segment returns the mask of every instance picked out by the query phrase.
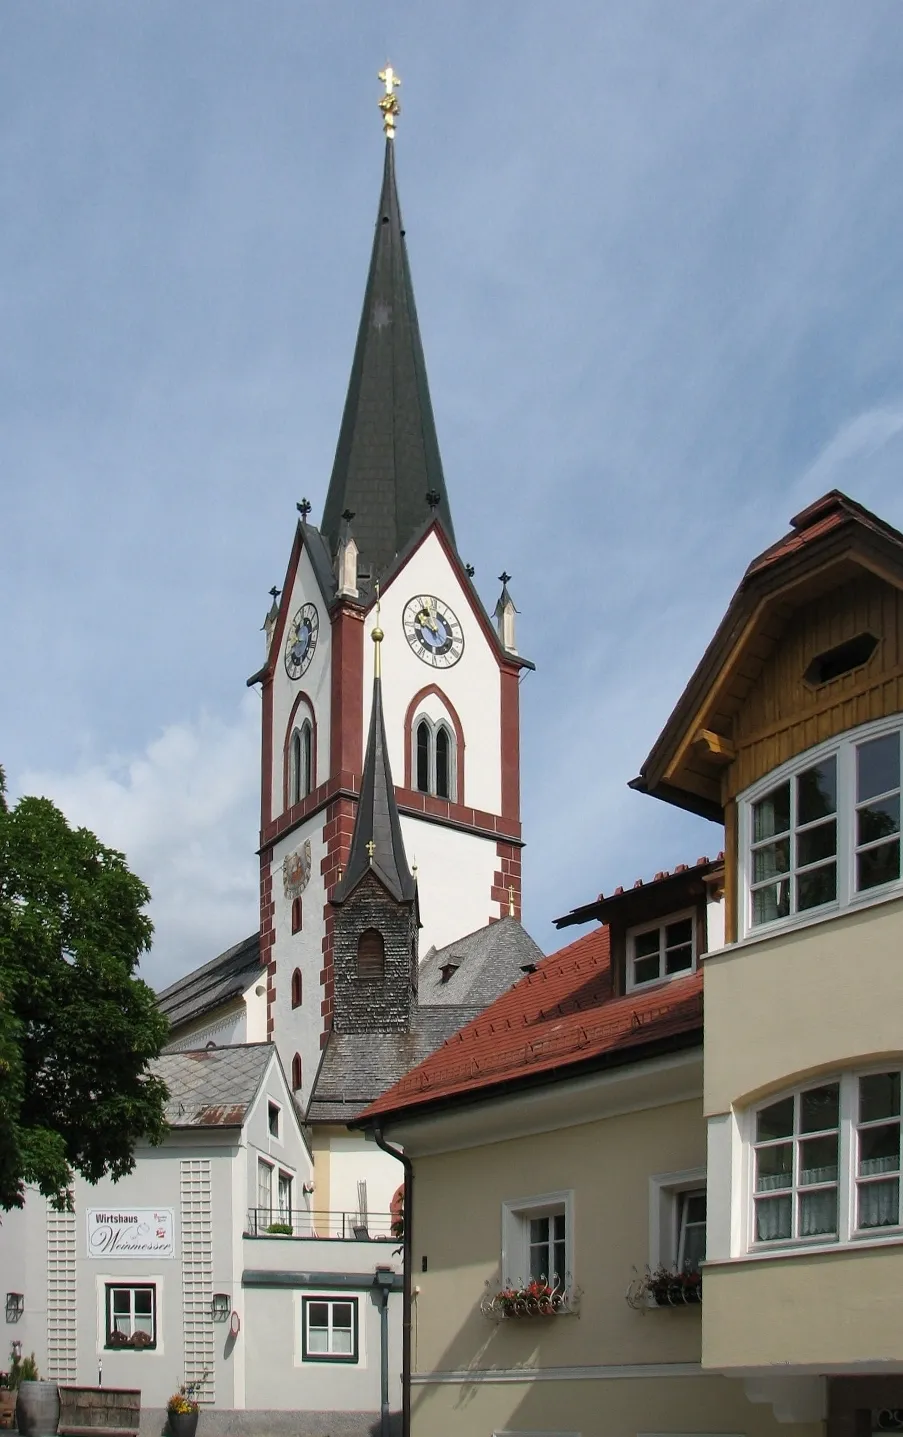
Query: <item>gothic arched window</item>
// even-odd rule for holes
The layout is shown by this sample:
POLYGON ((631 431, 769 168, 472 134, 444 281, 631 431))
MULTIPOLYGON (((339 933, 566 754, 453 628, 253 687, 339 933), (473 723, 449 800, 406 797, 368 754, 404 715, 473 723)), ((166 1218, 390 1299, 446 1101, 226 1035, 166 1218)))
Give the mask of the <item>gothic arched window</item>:
POLYGON ((366 979, 383 979, 385 963, 385 948, 382 934, 376 928, 368 928, 362 932, 358 941, 357 965, 358 975, 366 979))
POLYGON ((297 897, 292 901, 291 914, 291 931, 293 935, 301 930, 303 925, 302 904, 301 898, 297 897))
POLYGON ((312 727, 309 719, 304 719, 301 725, 293 731, 290 744, 289 765, 289 805, 297 804, 311 792, 312 782, 312 727))
POLYGON ((426 793, 431 792, 432 747, 432 732, 429 722, 425 719, 421 719, 416 730, 416 763, 417 787, 418 791, 426 793))
POLYGON ((296 1052, 292 1061, 292 1087, 294 1091, 301 1090, 303 1083, 303 1069, 301 1056, 296 1052))
POLYGON ((452 801, 456 798, 455 765, 455 740, 447 724, 443 720, 434 725, 428 718, 422 717, 416 725, 415 742, 416 787, 418 791, 452 801))
POLYGON ((291 981, 291 1005, 293 1009, 301 1006, 303 989, 302 982, 302 975, 300 969, 296 968, 293 973, 291 981))

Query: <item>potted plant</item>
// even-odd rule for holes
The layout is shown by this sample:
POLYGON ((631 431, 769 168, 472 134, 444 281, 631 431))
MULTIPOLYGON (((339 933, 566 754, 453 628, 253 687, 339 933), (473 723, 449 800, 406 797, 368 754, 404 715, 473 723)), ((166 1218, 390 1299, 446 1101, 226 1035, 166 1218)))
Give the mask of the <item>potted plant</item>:
POLYGON ((265 1231, 269 1235, 280 1235, 293 1236, 293 1229, 291 1224, 283 1221, 277 1221, 269 1224, 265 1231))
POLYGON ((702 1299, 702 1277, 699 1271, 691 1271, 681 1272, 670 1268, 660 1267, 648 1274, 644 1284, 647 1293, 658 1307, 701 1304, 702 1299))
POLYGON ((195 1395, 206 1378, 207 1373, 198 1383, 183 1383, 167 1402, 167 1419, 171 1437, 195 1437, 199 1416, 199 1404, 195 1395))
POLYGON ((18 1432, 24 1437, 37 1437, 41 1434, 56 1433, 60 1412, 59 1392, 56 1382, 41 1381, 34 1353, 21 1358, 15 1351, 8 1377, 9 1385, 17 1393, 15 1413, 18 1432))

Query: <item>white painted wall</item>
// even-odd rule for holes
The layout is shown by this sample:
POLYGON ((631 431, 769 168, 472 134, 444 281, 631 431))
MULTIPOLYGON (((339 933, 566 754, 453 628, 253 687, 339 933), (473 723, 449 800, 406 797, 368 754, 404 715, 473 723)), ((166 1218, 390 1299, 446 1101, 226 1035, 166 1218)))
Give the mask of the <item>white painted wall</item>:
MULTIPOLYGON (((421 688, 434 682, 453 702, 465 731, 465 793, 458 799, 470 807, 497 814, 501 805, 500 714, 500 675, 496 657, 472 610, 470 597, 461 586, 435 533, 431 533, 382 595, 381 625, 386 636, 382 645, 382 676, 383 702, 390 757, 395 783, 404 782, 404 717, 410 701, 421 688), (462 658, 452 669, 434 669, 416 656, 407 643, 401 619, 407 600, 420 594, 431 594, 449 604, 461 624, 466 644, 462 658)), ((373 645, 369 637, 375 621, 371 613, 365 627, 364 664, 364 734, 369 722, 373 675, 373 645)))
POLYGON ((417 863, 422 928, 419 938, 419 953, 422 958, 432 945, 439 948, 486 925, 491 916, 498 916, 498 908, 489 901, 494 874, 500 863, 496 851, 496 841, 403 815, 401 819, 402 832, 409 863, 417 863))
POLYGON ((356 1212, 358 1207, 357 1183, 363 1180, 367 1182, 368 1211, 372 1214, 389 1213, 391 1201, 404 1176, 403 1168, 400 1162, 390 1157, 373 1143, 360 1136, 350 1135, 331 1135, 329 1143, 330 1176, 329 1180, 330 1208, 335 1211, 356 1212))
POLYGON ((319 977, 323 964, 322 942, 325 932, 324 917, 325 887, 320 865, 327 850, 323 834, 324 810, 274 845, 273 870, 273 888, 275 939, 272 952, 276 962, 274 1018, 275 1024, 274 1036, 285 1072, 291 1082, 293 1054, 301 1053, 303 1068, 303 1087, 297 1096, 304 1106, 308 1099, 321 1056, 320 1037, 323 1030, 323 1019, 320 1012, 323 990, 319 977), (283 858, 307 839, 311 841, 311 871, 309 883, 301 896, 303 927, 297 935, 291 933, 291 901, 285 897, 282 870, 283 858), (300 967, 303 980, 303 1002, 296 1010, 291 1007, 291 978, 295 967, 300 967))
POLYGON ((297 681, 290 680, 285 670, 283 657, 288 625, 281 641, 281 652, 277 654, 273 682, 273 766, 271 778, 272 812, 275 817, 283 811, 283 756, 285 739, 291 710, 300 690, 309 695, 314 705, 317 728, 317 754, 315 787, 328 778, 331 699, 331 629, 328 613, 307 552, 302 550, 288 605, 289 622, 300 607, 307 602, 315 604, 319 617, 319 632, 316 650, 306 673, 297 681))

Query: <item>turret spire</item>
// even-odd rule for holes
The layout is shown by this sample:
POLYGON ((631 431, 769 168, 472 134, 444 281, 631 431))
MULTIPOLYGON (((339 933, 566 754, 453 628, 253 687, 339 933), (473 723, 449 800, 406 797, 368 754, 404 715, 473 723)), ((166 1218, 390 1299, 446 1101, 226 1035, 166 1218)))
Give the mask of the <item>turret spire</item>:
POLYGON ((369 870, 373 872, 398 902, 414 902, 416 885, 407 862, 389 759, 382 705, 381 672, 381 647, 384 636, 380 623, 380 607, 377 585, 377 602, 374 625, 371 634, 374 644, 374 681, 370 725, 359 800, 347 868, 333 895, 333 902, 342 904, 369 870))
POLYGON ((368 572, 376 579, 434 511, 454 543, 454 534, 434 421, 396 187, 394 121, 398 111, 394 88, 399 81, 392 71, 392 88, 383 99, 395 101, 389 111, 381 104, 387 126, 383 180, 369 272, 350 379, 321 528, 334 556, 338 544, 343 510, 355 513, 355 535, 360 557, 359 574, 363 585, 368 572))

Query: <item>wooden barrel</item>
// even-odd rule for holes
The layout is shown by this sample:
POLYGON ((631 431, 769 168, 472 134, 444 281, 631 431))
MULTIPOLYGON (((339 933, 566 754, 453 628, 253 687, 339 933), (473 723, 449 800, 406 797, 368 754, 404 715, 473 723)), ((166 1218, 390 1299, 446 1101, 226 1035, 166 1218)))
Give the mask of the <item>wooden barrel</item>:
POLYGON ((57 1383, 50 1381, 24 1381, 19 1384, 16 1408, 16 1420, 19 1433, 24 1437, 52 1437, 57 1431, 60 1413, 60 1401, 57 1383))

